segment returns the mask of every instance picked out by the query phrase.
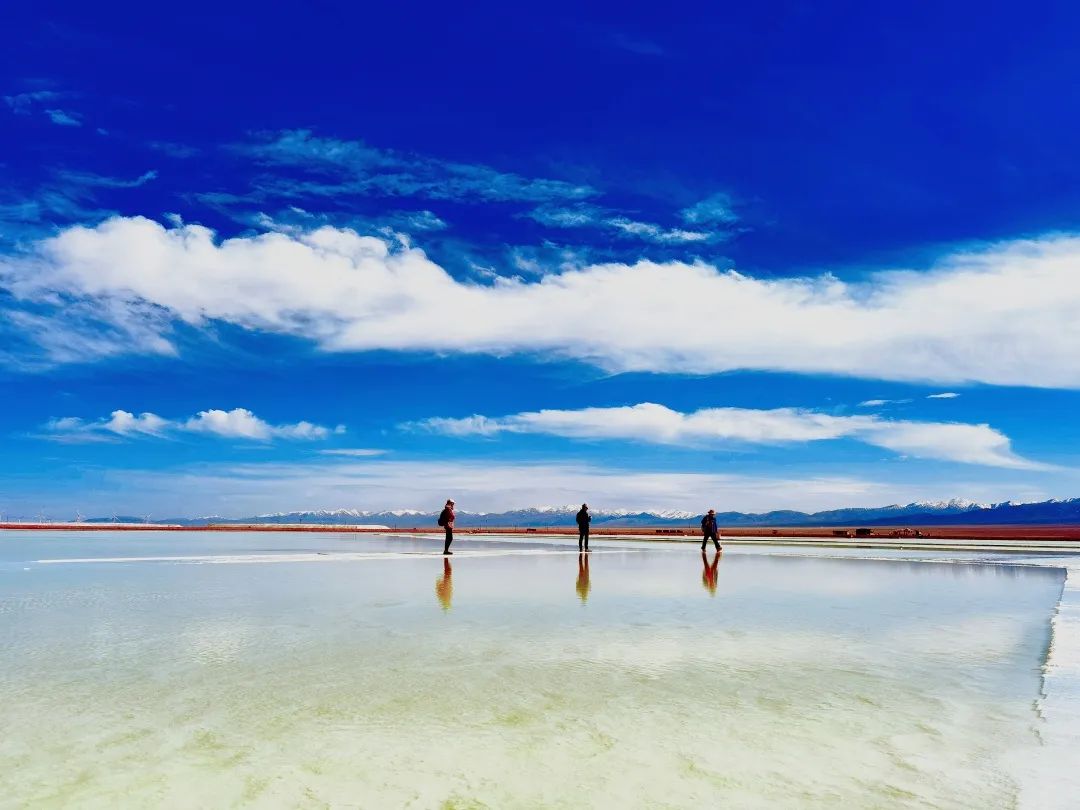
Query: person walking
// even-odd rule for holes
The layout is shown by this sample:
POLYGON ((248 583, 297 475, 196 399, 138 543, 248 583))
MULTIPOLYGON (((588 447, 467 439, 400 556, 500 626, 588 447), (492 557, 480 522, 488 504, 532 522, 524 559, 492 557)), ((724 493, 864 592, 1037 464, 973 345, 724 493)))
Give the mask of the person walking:
POLYGON ((591 519, 587 504, 583 503, 581 508, 576 515, 576 520, 579 531, 579 552, 589 552, 589 535, 591 519))
POLYGON ((444 555, 451 555, 450 546, 453 541, 453 531, 455 518, 454 501, 448 499, 438 519, 438 525, 444 528, 445 534, 444 555))
POLYGON ((716 551, 721 551, 722 547, 719 541, 717 521, 716 522, 715 510, 710 509, 706 515, 702 518, 701 525, 703 536, 702 546, 701 547, 703 552, 706 548, 707 542, 711 539, 715 547, 716 551))

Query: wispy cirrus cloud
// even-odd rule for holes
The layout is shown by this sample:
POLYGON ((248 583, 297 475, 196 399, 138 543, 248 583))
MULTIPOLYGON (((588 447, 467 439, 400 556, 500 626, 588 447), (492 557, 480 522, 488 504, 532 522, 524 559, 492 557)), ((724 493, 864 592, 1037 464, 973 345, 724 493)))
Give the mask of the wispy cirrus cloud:
POLYGON ((120 177, 66 169, 57 169, 50 172, 51 177, 30 191, 21 193, 15 188, 0 190, 0 243, 24 241, 55 230, 56 226, 100 221, 115 214, 114 210, 102 206, 99 201, 102 196, 116 190, 134 189, 143 186, 157 178, 157 170, 150 170, 137 177, 120 177))
POLYGON ((264 165, 306 170, 314 176, 306 178, 271 176, 256 179, 255 188, 264 194, 274 196, 331 196, 343 193, 376 194, 393 197, 419 197, 436 200, 539 203, 555 200, 579 200, 595 195, 597 191, 586 185, 542 178, 529 178, 516 173, 500 171, 485 165, 454 162, 417 154, 377 148, 360 141, 318 136, 309 130, 288 130, 261 135, 254 141, 233 146, 235 151, 264 165))
MULTIPOLYGON (((859 402, 857 407, 882 407, 888 405, 908 404, 914 401, 910 396, 909 398, 889 399, 870 399, 859 402)), ((935 400, 945 400, 958 398, 961 394, 953 392, 943 392, 926 395, 924 399, 935 400)))
POLYGON ((718 192, 682 210, 681 215, 684 222, 695 226, 730 227, 739 222, 740 218, 735 210, 735 202, 732 196, 724 192, 718 192))
POLYGON ((176 351, 168 333, 179 323, 198 330, 219 321, 254 330, 304 337, 331 351, 389 350, 538 355, 582 360, 612 371, 711 373, 745 369, 840 375, 903 381, 971 382, 1080 389, 1080 336, 1075 315, 1080 309, 1080 237, 1059 235, 1010 242, 948 255, 925 272, 882 272, 852 284, 827 274, 810 278, 760 278, 702 263, 606 263, 542 275, 535 280, 495 275, 488 284, 457 280, 417 248, 335 227, 218 240, 209 228, 186 224, 168 228, 145 218, 112 218, 92 228, 72 227, 36 243, 30 251, 0 257, 0 285, 15 305, 38 308, 29 318, 57 362, 68 358, 63 343, 70 307, 83 307, 89 322, 122 330, 119 340, 102 339, 108 352, 146 352, 147 348, 122 336, 136 331, 146 334, 151 352, 176 351), (688 314, 705 305, 725 314, 705 329, 688 323, 688 314), (48 310, 55 314, 53 335, 42 330, 48 310))
MULTIPOLYGON (((708 231, 683 227, 666 227, 585 202, 600 195, 600 191, 590 186, 552 179, 528 177, 478 164, 465 164, 416 154, 376 148, 361 141, 318 136, 308 130, 290 130, 262 135, 254 141, 234 146, 233 150, 267 167, 304 171, 305 176, 268 174, 253 179, 253 193, 208 192, 199 196, 204 202, 223 208, 289 198, 336 197, 343 195, 402 197, 472 203, 523 203, 537 206, 524 215, 551 228, 595 228, 617 237, 663 245, 672 245, 723 240, 731 234, 715 227, 735 220, 704 216, 699 221, 714 228, 708 231)), ((433 230, 441 220, 429 211, 430 217, 415 217, 403 223, 407 230, 433 230)))
POLYGON ((38 90, 3 96, 5 103, 13 114, 17 115, 28 116, 39 112, 48 118, 54 125, 69 127, 79 127, 83 125, 82 115, 76 112, 56 106, 58 102, 76 95, 70 92, 64 92, 47 89, 38 90))
POLYGON ((83 125, 82 116, 77 113, 56 108, 52 108, 44 110, 52 123, 59 126, 72 127, 80 127, 83 125))
POLYGON ((709 408, 685 414, 655 403, 642 403, 633 406, 536 411, 496 417, 478 415, 462 418, 430 418, 411 426, 452 436, 492 436, 503 433, 545 434, 569 438, 637 441, 662 444, 696 445, 705 442, 740 442, 756 444, 786 444, 841 439, 850 439, 916 457, 1018 469, 1049 469, 1044 465, 1015 455, 1008 437, 985 424, 977 424, 891 420, 872 415, 838 416, 805 409, 781 408, 777 409, 709 408))
POLYGON ((305 421, 275 425, 268 423, 245 408, 235 408, 228 411, 217 409, 204 410, 186 419, 170 419, 148 412, 137 415, 123 410, 113 411, 109 417, 90 421, 77 417, 56 418, 46 423, 42 437, 63 442, 99 441, 122 438, 153 437, 161 438, 180 433, 194 433, 224 438, 269 441, 274 439, 317 440, 345 432, 344 425, 332 429, 305 421))
POLYGON ((579 204, 569 207, 550 205, 539 206, 526 214, 528 218, 546 226, 560 228, 590 228, 611 232, 618 236, 638 239, 656 244, 670 245, 716 241, 718 235, 703 231, 678 228, 665 228, 654 223, 638 221, 599 206, 588 204, 579 204))
POLYGON ((4 101, 13 114, 20 115, 28 115, 41 108, 42 104, 61 99, 64 94, 54 90, 43 89, 34 91, 20 93, 4 96, 4 101))
POLYGON ((116 177, 89 172, 68 170, 60 170, 56 173, 59 179, 66 185, 73 185, 83 188, 113 188, 117 189, 130 188, 135 188, 145 185, 158 177, 158 170, 151 169, 134 178, 116 177))

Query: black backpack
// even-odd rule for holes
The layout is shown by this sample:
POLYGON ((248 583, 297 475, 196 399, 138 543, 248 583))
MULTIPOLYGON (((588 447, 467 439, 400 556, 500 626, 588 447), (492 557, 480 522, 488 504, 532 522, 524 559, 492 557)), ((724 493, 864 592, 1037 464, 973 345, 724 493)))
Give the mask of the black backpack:
POLYGON ((442 527, 446 527, 448 524, 448 517, 447 510, 444 508, 440 515, 438 519, 438 526, 442 527))
POLYGON ((703 532, 707 532, 711 528, 709 524, 709 515, 704 515, 701 521, 701 528, 703 532))

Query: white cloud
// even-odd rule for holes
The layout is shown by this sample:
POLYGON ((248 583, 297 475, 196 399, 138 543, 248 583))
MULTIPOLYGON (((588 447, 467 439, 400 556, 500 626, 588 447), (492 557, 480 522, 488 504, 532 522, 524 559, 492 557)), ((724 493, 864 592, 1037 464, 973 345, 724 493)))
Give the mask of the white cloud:
POLYGON ((711 408, 685 414, 651 402, 632 406, 570 410, 544 410, 494 418, 478 415, 460 419, 432 418, 416 424, 437 433, 459 436, 511 433, 545 434, 578 439, 620 439, 654 443, 695 445, 704 442, 793 443, 847 438, 912 456, 1017 469, 1048 469, 1043 465, 1013 454, 1008 437, 987 425, 889 420, 872 415, 836 416, 808 410, 787 408, 764 410, 737 408, 711 408))
POLYGON ((902 404, 911 402, 913 400, 905 398, 906 399, 869 399, 858 403, 858 407, 865 407, 874 408, 894 404, 902 404))
POLYGON ((122 410, 116 410, 111 414, 110 418, 101 425, 101 429, 121 435, 145 434, 150 435, 162 435, 170 426, 170 422, 152 413, 146 412, 138 416, 122 410))
POLYGON ((99 441, 111 437, 155 436, 160 437, 179 432, 201 433, 220 437, 266 441, 278 438, 301 440, 314 440, 325 439, 332 433, 344 433, 344 425, 331 429, 304 421, 292 424, 271 425, 243 407, 227 411, 215 409, 203 411, 185 420, 169 419, 148 412, 138 415, 122 410, 113 411, 109 418, 89 422, 77 417, 66 417, 50 420, 45 426, 45 437, 61 441, 99 441))
POLYGON ((925 398, 930 399, 953 399, 958 397, 961 395, 959 393, 951 392, 943 392, 941 393, 930 394, 925 398))
POLYGON ((230 438, 242 438, 260 440, 268 440, 274 438, 303 439, 324 439, 332 432, 327 428, 304 421, 293 424, 274 426, 257 417, 249 410, 242 408, 236 408, 230 411, 215 409, 200 412, 183 423, 183 429, 190 432, 205 433, 230 438))
MULTIPOLYGON (((521 353, 585 360, 607 370, 706 373, 750 369, 908 380, 1080 388, 1080 271, 1080 237, 1056 236, 998 244, 981 251, 952 254, 926 272, 882 272, 855 284, 832 277, 760 279, 699 263, 603 264, 547 275, 535 281, 500 276, 489 285, 457 281, 416 248, 331 227, 297 233, 270 233, 217 241, 210 230, 196 225, 168 228, 144 218, 113 218, 93 228, 73 227, 38 243, 33 253, 0 259, 0 285, 25 304, 56 307, 57 334, 63 336, 65 303, 83 303, 108 323, 138 323, 155 334, 152 352, 168 345, 168 326, 179 320, 197 327, 218 320, 247 328, 303 336, 332 351, 403 350, 504 354, 521 353)), ((126 340, 116 350, 145 350, 126 340)))

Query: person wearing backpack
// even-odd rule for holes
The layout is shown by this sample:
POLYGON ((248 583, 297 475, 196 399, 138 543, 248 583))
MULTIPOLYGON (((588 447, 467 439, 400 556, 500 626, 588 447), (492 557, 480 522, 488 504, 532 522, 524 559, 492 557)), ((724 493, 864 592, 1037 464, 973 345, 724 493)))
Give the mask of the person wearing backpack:
POLYGON ((450 546, 453 541, 453 531, 455 516, 454 505, 454 501, 448 499, 438 519, 438 525, 444 528, 445 534, 444 555, 451 555, 450 546))
POLYGON ((711 539, 717 552, 722 550, 718 535, 718 528, 714 509, 710 509, 707 514, 703 516, 701 523, 701 527, 703 535, 702 548, 703 552, 706 548, 707 542, 711 539))
POLYGON ((579 531, 579 552, 588 552, 589 548, 588 544, 591 519, 587 504, 583 503, 581 509, 576 515, 576 520, 579 531))

